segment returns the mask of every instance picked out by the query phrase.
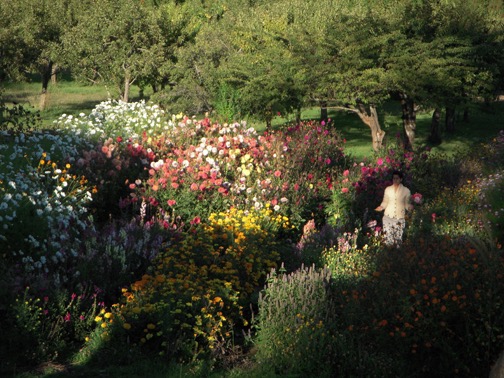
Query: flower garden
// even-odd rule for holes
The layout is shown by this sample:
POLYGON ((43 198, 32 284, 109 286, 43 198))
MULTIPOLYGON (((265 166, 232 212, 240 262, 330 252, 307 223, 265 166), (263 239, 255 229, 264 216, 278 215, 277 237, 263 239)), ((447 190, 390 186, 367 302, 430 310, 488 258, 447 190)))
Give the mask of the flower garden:
POLYGON ((220 124, 215 121, 168 114, 153 104, 108 101, 100 104, 89 114, 59 117, 54 131, 0 132, 0 232, 1 254, 2 375, 31 370, 45 361, 127 365, 139 357, 186 366, 193 376, 206 376, 210 372, 253 371, 274 376, 486 376, 504 346, 504 175, 504 131, 471 151, 448 157, 423 149, 411 153, 392 148, 362 162, 345 153, 345 142, 332 123, 306 122, 260 135, 243 123, 220 124), (399 249, 382 244, 379 213, 374 212, 395 168, 405 172, 405 185, 411 189, 414 210, 408 214, 405 240, 399 249))

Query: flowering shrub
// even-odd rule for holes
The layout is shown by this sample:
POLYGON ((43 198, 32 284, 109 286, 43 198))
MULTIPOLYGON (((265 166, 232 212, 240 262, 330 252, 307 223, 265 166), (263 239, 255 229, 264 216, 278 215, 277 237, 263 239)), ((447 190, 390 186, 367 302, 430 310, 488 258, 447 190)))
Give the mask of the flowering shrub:
POLYGON ((224 210, 230 206, 245 209, 251 206, 259 210, 269 204, 275 211, 288 216, 297 227, 304 221, 304 217, 316 212, 323 219, 323 206, 332 184, 332 179, 341 165, 345 164, 341 140, 334 131, 312 123, 303 124, 281 132, 259 136, 244 124, 218 125, 205 118, 199 122, 185 117, 173 128, 179 136, 182 131, 196 130, 195 137, 200 137, 196 143, 193 138, 187 138, 188 144, 173 145, 171 141, 167 144, 163 136, 154 151, 157 160, 150 163, 149 179, 142 183, 131 184, 152 208, 153 213, 159 212, 161 216, 180 217, 185 223, 197 216, 204 218, 211 212, 224 210))
POLYGON ((118 308, 117 316, 131 342, 166 355, 195 358, 207 348, 213 349, 222 348, 230 337, 232 328, 236 325, 249 323, 243 318, 242 307, 263 281, 267 271, 276 266, 280 253, 275 237, 281 229, 289 227, 288 219, 274 213, 268 209, 244 211, 233 208, 226 212, 211 215, 206 224, 193 224, 189 234, 176 236, 155 259, 151 270, 131 286, 131 290, 123 289, 125 300, 118 308))
MULTIPOLYGON (((377 259, 377 270, 372 274, 366 297, 361 300, 361 305, 374 315, 371 333, 385 344, 394 343, 398 358, 408 362, 408 371, 444 372, 444 375, 484 375, 490 363, 504 346, 504 318, 501 310, 504 296, 503 274, 504 262, 502 251, 491 245, 452 244, 449 239, 442 239, 436 242, 420 243, 401 250, 392 250, 377 259), (384 297, 388 298, 386 306, 380 307, 375 298, 384 297)), ((370 325, 361 323, 361 327, 370 325)))
POLYGON ((0 207, 0 216, 3 226, 0 232, 0 238, 4 244, 7 259, 17 268, 16 275, 25 280, 35 280, 32 285, 59 285, 68 278, 63 268, 78 256, 79 235, 91 226, 87 220, 86 207, 91 200, 91 196, 85 177, 71 174, 71 166, 68 162, 62 166, 48 159, 48 154, 43 152, 37 166, 25 165, 22 169, 4 175, 0 181, 0 192, 3 198, 0 207), (44 278, 50 271, 52 275, 49 283, 44 278))

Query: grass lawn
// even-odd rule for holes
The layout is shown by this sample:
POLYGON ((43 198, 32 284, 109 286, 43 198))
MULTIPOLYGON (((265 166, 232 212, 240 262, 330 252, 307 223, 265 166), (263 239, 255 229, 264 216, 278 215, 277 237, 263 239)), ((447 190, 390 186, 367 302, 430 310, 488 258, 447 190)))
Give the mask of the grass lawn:
MULTIPOLYGON (((461 149, 470 148, 477 148, 479 142, 488 140, 496 135, 500 129, 504 129, 504 100, 490 105, 474 104, 470 110, 470 117, 469 122, 463 122, 459 113, 455 134, 442 133, 442 143, 432 147, 434 151, 445 154, 450 155, 461 149)), ((117 92, 103 86, 93 85, 85 85, 63 79, 56 84, 50 84, 47 107, 41 114, 44 127, 50 128, 54 120, 63 114, 77 114, 90 112, 97 104, 110 98, 117 98, 117 92)), ((358 159, 374 156, 371 146, 371 137, 369 128, 360 120, 356 114, 339 110, 329 109, 329 116, 333 121, 335 127, 340 130, 346 141, 346 151, 358 159)), ((0 91, 8 104, 15 102, 23 105, 30 109, 38 110, 41 85, 37 80, 29 83, 8 83, 0 87, 0 91)), ((397 102, 389 102, 379 110, 382 129, 386 132, 385 143, 386 147, 394 147, 397 142, 397 136, 402 134, 401 108, 397 102)), ((431 112, 421 112, 417 113, 416 147, 427 145, 427 138, 430 132, 431 112)), ((279 128, 286 124, 293 122, 294 116, 274 117, 272 124, 273 128, 279 128)), ((302 119, 320 119, 320 109, 316 108, 303 109, 302 119)), ((137 86, 132 86, 130 98, 132 102, 141 100, 140 91, 137 86)), ((251 118, 247 121, 261 133, 265 128, 264 123, 251 118)))

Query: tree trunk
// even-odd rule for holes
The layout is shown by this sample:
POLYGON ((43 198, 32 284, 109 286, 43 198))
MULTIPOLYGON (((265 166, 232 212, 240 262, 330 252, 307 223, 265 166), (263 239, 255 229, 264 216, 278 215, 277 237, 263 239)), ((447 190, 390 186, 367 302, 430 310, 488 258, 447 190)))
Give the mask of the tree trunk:
POLYGON ((440 127, 441 109, 439 108, 435 108, 435 109, 432 116, 430 134, 428 139, 430 143, 436 144, 440 144, 442 140, 441 138, 440 131, 440 127))
POLYGON ((272 114, 272 110, 271 108, 267 108, 265 113, 266 129, 269 130, 271 129, 272 123, 272 118, 273 118, 272 114))
POLYGON ((51 84, 53 84, 53 85, 57 84, 57 74, 58 68, 57 64, 54 64, 51 71, 51 84))
POLYGON ((447 105, 446 109, 445 126, 445 130, 449 133, 454 133, 455 131, 455 108, 453 107, 448 107, 447 105))
POLYGON ((400 96, 400 100, 402 109, 402 113, 404 136, 404 149, 408 150, 412 150, 414 145, 416 125, 416 112, 415 105, 414 101, 405 94, 401 92, 400 96))
POLYGON ((383 147, 383 139, 386 133, 381 129, 375 105, 369 105, 369 113, 364 104, 359 102, 357 105, 357 109, 356 111, 359 117, 371 130, 373 150, 377 152, 383 147))
POLYGON ((327 101, 321 101, 320 107, 321 105, 321 110, 320 121, 323 122, 327 123, 328 117, 327 101))
POLYGON ((130 76, 129 72, 127 72, 125 73, 124 84, 124 90, 122 98, 123 101, 127 103, 129 100, 130 82, 130 76))
POLYGON ((42 81, 42 89, 40 97, 39 107, 40 111, 45 109, 47 105, 48 89, 48 85, 50 81, 52 73, 52 68, 53 64, 50 60, 44 67, 43 66, 41 71, 42 81))
POLYGON ((463 117, 463 122, 468 123, 469 121, 469 108, 467 107, 464 108, 463 117))
POLYGON ((296 123, 297 125, 300 124, 301 120, 301 107, 298 107, 296 110, 295 115, 296 119, 296 123))

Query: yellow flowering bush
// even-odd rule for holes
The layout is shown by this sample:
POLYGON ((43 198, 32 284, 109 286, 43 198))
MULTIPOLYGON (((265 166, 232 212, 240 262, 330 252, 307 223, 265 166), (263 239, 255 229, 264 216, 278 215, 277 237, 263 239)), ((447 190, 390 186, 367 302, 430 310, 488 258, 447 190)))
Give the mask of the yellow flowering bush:
POLYGON ((247 326, 248 322, 242 311, 242 304, 250 302, 250 295, 262 284, 268 271, 276 266, 280 256, 275 235, 281 230, 290 226, 287 218, 273 213, 268 207, 263 209, 246 211, 234 209, 224 212, 212 214, 206 224, 195 225, 187 235, 174 237, 166 246, 165 250, 156 257, 149 272, 127 289, 123 289, 124 301, 117 307, 116 316, 131 343, 144 346, 150 350, 155 349, 157 353, 182 358, 194 358, 206 351, 224 348, 230 338, 233 325, 247 326))

